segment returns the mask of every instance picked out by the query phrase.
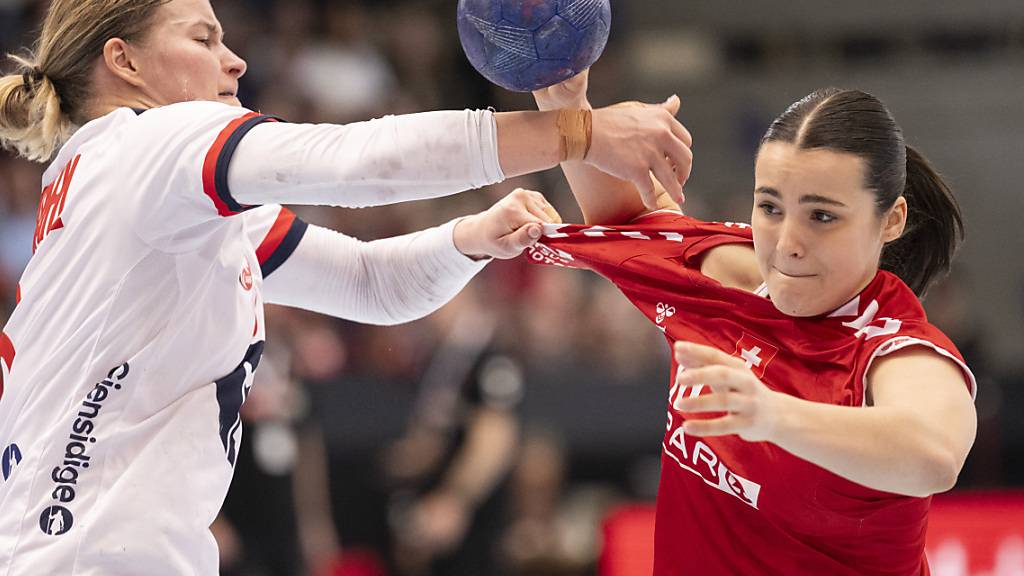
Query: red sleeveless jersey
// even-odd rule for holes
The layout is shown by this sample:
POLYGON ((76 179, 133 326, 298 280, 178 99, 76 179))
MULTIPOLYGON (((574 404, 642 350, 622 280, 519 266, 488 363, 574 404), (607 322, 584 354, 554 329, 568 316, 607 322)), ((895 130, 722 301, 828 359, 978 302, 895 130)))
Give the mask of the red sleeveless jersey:
MULTIPOLYGON (((647 215, 623 227, 551 225, 527 257, 537 263, 593 270, 613 282, 671 343, 679 339, 711 345, 740 357, 769 388, 807 400, 845 406, 864 406, 866 373, 873 359, 908 346, 925 346, 961 365, 973 395, 975 380, 952 342, 929 322, 914 293, 894 275, 882 270, 860 294, 830 314, 808 318, 789 317, 777 310, 762 289, 758 294, 726 287, 698 272, 702 256, 712 247, 730 243, 753 243, 749 224, 703 222, 668 210, 647 215)), ((777 575, 781 576, 928 575, 924 547, 930 498, 909 497, 871 489, 842 478, 766 442, 747 442, 735 435, 702 439, 685 435, 682 416, 671 407, 677 396, 709 393, 702 386, 678 387, 674 383, 677 366, 673 364, 668 400, 655 528, 655 576, 777 575)))

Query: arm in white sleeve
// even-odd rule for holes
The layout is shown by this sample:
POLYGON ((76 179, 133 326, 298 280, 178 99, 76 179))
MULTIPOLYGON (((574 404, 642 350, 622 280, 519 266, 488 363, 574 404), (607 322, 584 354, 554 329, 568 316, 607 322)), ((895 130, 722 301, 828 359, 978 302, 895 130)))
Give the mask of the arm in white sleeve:
POLYGON ((490 260, 474 261, 456 250, 453 239, 455 220, 442 226, 411 234, 369 242, 364 242, 321 227, 310 226, 289 258, 264 281, 265 302, 301 308, 367 324, 388 325, 411 321, 427 315, 450 301, 490 260))
POLYGON ((236 201, 246 205, 271 204, 313 204, 352 207, 363 207, 438 197, 498 182, 504 179, 498 158, 497 129, 493 112, 465 110, 434 112, 395 116, 344 125, 265 122, 251 129, 239 142, 228 171, 229 187, 236 201))

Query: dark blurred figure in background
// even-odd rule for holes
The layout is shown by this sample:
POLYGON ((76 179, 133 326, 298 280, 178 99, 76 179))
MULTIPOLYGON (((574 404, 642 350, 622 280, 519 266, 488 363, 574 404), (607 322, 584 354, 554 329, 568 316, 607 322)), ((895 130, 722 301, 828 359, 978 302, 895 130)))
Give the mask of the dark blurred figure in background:
POLYGON ((397 574, 408 576, 467 576, 479 574, 500 575, 504 573, 497 561, 499 542, 508 519, 505 511, 506 477, 517 455, 519 428, 516 411, 523 394, 523 371, 519 361, 506 351, 500 337, 508 334, 499 308, 490 305, 489 289, 479 281, 432 319, 442 337, 434 351, 418 387, 418 394, 405 433, 384 452, 384 472, 392 491, 388 517, 394 539, 394 561, 397 574))
POLYGON ((990 348, 985 340, 985 329, 969 295, 972 289, 971 281, 962 269, 954 266, 949 275, 937 283, 923 303, 930 320, 947 334, 957 345, 965 359, 974 369, 980 391, 975 402, 978 420, 977 439, 958 481, 959 487, 996 487, 1002 480, 1005 473, 1003 464, 1008 454, 1003 454, 1002 407, 1004 400, 1003 381, 989 368, 992 364, 987 352, 990 348))

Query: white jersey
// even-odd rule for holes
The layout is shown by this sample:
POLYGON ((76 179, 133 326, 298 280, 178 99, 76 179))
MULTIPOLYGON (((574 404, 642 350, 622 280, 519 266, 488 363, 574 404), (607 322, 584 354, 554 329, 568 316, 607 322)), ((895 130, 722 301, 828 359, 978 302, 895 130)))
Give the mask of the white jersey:
POLYGON ((46 172, 32 259, 19 284, 19 304, 0 336, 0 445, 3 451, 0 484, 0 576, 50 574, 217 574, 219 553, 209 529, 229 486, 240 438, 239 413, 264 347, 263 279, 290 257, 307 227, 289 211, 273 204, 249 210, 235 201, 227 187, 228 162, 243 133, 270 118, 215 103, 187 103, 143 112, 119 109, 80 128, 46 172))

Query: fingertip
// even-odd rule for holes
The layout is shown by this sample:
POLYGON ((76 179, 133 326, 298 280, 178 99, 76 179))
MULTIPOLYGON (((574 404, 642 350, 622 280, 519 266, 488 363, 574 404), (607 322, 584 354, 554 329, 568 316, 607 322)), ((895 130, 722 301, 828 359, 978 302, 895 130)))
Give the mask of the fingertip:
POLYGON ((681 105, 681 101, 678 95, 673 94, 663 103, 664 107, 670 111, 674 116, 679 112, 681 105))
POLYGON ((542 234, 542 227, 539 225, 530 225, 528 228, 527 233, 529 237, 535 240, 540 238, 542 234))

